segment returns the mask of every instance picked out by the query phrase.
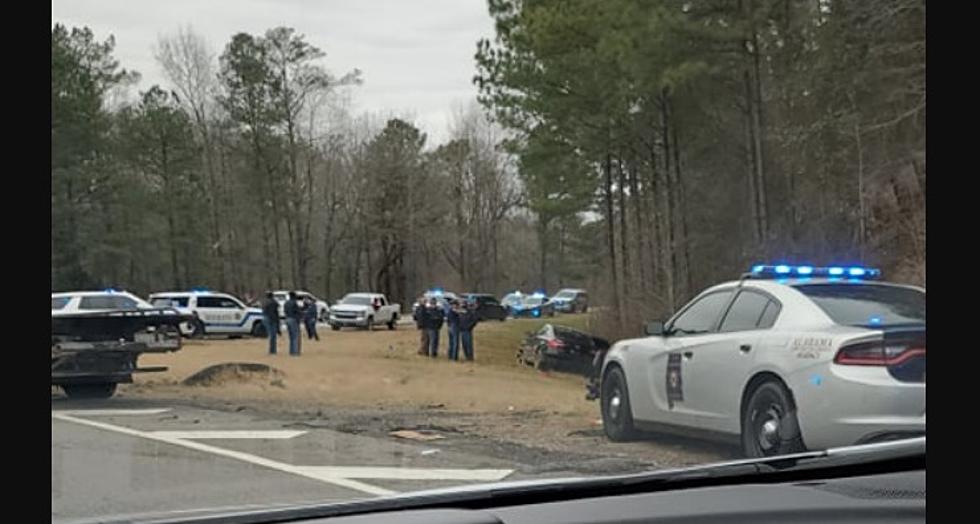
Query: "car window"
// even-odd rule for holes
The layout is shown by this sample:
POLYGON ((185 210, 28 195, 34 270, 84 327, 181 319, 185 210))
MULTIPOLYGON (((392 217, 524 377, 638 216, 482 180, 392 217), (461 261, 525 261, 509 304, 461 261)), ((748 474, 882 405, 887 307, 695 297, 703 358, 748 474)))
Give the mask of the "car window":
POLYGON ((188 307, 189 297, 157 297, 152 300, 152 304, 157 307, 188 307))
POLYGON ((781 310, 781 305, 777 302, 770 300, 768 303, 761 316, 758 323, 758 328, 763 329, 771 328, 774 324, 781 310))
POLYGON ((742 290, 736 297, 731 306, 728 310, 720 327, 719 331, 724 332, 738 331, 755 329, 759 326, 759 321, 770 300, 766 296, 746 290, 742 290))
POLYGON ((870 325, 884 326, 900 324, 925 323, 926 317, 926 297, 923 291, 911 288, 866 283, 862 284, 811 284, 794 287, 808 297, 830 317, 836 324, 865 326, 870 325))
POLYGON ((222 297, 198 297, 197 301, 198 307, 207 308, 223 308, 227 309, 236 308, 240 308, 239 304, 230 298, 222 297))
POLYGON ((731 289, 712 293, 699 299, 684 310, 671 324, 671 330, 678 335, 705 333, 713 330, 724 306, 726 305, 731 295, 731 289))
POLYGON ((86 310, 101 310, 105 309, 112 310, 125 310, 137 308, 137 303, 133 300, 127 297, 119 296, 90 296, 82 297, 79 304, 79 309, 86 310))
POLYGON ((51 299, 51 310, 58 310, 62 309, 70 302, 71 298, 69 297, 57 297, 51 299))

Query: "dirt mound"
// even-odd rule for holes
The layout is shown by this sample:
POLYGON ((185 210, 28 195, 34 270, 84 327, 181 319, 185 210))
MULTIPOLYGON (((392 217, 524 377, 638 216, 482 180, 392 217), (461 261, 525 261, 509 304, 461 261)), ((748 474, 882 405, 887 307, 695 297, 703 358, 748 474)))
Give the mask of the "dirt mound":
POLYGON ((182 381, 184 386, 218 386, 233 383, 263 383, 284 387, 283 381, 285 374, 281 371, 265 364, 244 362, 230 362, 213 365, 195 373, 182 381))

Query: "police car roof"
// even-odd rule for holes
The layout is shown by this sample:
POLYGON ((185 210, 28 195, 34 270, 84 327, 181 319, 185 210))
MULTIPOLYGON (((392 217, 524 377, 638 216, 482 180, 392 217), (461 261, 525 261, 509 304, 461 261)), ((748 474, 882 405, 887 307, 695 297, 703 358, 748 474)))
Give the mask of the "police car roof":
POLYGON ((225 293, 209 291, 171 291, 169 292, 160 292, 151 294, 150 297, 168 298, 175 297, 200 296, 232 296, 231 294, 225 293))
POLYGON ((754 278, 749 278, 731 281, 712 286, 704 291, 714 290, 737 285, 741 282, 742 287, 753 287, 765 290, 792 288, 805 285, 853 285, 857 286, 864 285, 872 285, 896 287, 913 289, 925 292, 925 289, 917 286, 877 280, 815 277, 815 278, 758 279, 754 278))
POLYGON ((105 290, 99 291, 80 291, 58 292, 51 294, 52 298, 58 298, 72 296, 101 296, 119 294, 134 295, 126 290, 113 290, 111 291, 105 290))

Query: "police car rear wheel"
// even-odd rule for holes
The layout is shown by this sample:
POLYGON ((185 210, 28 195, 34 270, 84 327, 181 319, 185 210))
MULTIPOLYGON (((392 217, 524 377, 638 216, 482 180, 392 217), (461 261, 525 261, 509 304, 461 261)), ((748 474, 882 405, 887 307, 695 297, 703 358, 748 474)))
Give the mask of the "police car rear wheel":
POLYGON ((746 456, 752 458, 773 456, 804 451, 794 407, 785 386, 774 379, 761 384, 752 392, 743 414, 742 431, 742 441, 743 451, 746 456))
POLYGON ((202 322, 198 319, 193 321, 189 323, 190 331, 187 338, 198 338, 204 335, 205 331, 205 328, 202 322))
POLYGON ((620 442, 634 439, 637 434, 633 422, 625 376, 619 367, 613 367, 606 374, 603 380, 601 390, 601 411, 604 431, 610 440, 620 442))
POLYGON ((267 336, 265 328, 262 322, 255 322, 252 327, 251 331, 251 335, 258 338, 267 336))

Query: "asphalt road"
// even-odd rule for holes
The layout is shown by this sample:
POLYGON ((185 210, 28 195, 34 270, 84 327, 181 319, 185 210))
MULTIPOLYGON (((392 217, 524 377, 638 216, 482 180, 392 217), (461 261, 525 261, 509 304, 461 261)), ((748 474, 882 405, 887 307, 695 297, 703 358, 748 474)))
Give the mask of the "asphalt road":
POLYGON ((341 501, 438 487, 518 478, 516 463, 439 448, 438 441, 430 442, 361 436, 316 428, 304 428, 244 413, 230 413, 122 399, 80 402, 52 397, 52 522, 61 522, 173 512, 260 505, 341 501))

